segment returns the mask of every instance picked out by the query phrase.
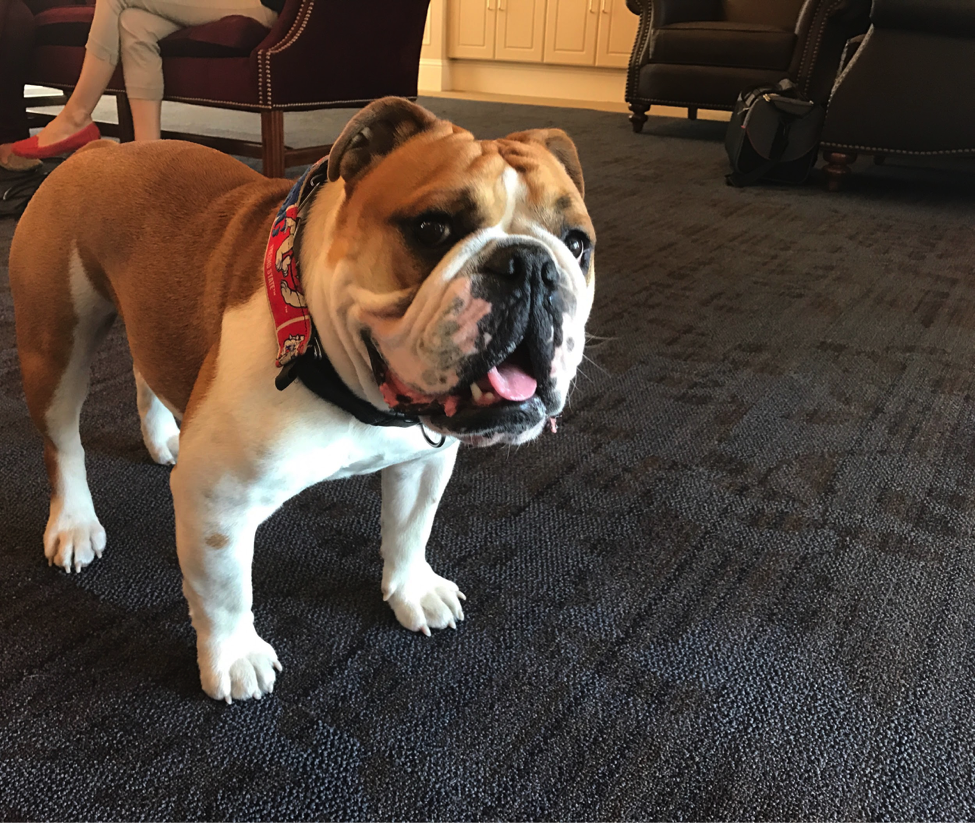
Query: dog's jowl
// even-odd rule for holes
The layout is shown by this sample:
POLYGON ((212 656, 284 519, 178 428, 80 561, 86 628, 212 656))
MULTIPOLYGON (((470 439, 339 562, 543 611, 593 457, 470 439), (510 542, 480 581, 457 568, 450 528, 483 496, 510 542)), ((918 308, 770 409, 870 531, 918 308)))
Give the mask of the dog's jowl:
POLYGON ((425 633, 463 620, 461 592, 426 563, 425 546, 460 445, 520 444, 537 436, 559 416, 583 352, 584 327, 593 299, 595 234, 583 201, 583 176, 573 142, 560 130, 535 130, 484 141, 403 99, 387 98, 365 108, 348 123, 329 156, 296 182, 266 179, 232 158, 196 145, 172 141, 128 144, 94 143, 62 164, 39 189, 17 227, 9 261, 20 357, 28 409, 42 435, 51 491, 50 515, 43 539, 45 557, 67 571, 78 571, 104 553, 107 538, 91 503, 78 424, 93 351, 116 315, 122 314, 135 367, 136 395, 145 443, 154 459, 172 469, 177 548, 205 692, 218 699, 259 697, 271 691, 280 666, 274 650, 254 630, 250 572, 256 528, 286 500, 317 481, 381 471, 383 594, 402 626, 425 633))

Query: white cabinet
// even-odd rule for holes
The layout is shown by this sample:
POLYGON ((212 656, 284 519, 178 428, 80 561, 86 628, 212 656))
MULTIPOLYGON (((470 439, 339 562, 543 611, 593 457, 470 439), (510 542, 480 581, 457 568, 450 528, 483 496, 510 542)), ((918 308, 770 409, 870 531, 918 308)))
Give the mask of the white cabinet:
POLYGON ((628 66, 639 23, 639 17, 631 12, 626 6, 625 0, 600 0, 600 12, 597 37, 595 60, 595 66, 624 68, 628 66))
POLYGON ((595 61, 598 19, 598 0, 549 0, 546 22, 544 59, 546 63, 578 65, 594 65, 595 61))
POLYGON ((494 59, 495 45, 496 11, 493 4, 498 0, 450 0, 447 10, 449 31, 448 40, 448 56, 454 58, 483 59, 494 59))
POLYGON ((608 67, 626 67, 636 34, 639 18, 627 9, 624 0, 548 0, 544 59, 545 63, 608 67))
POLYGON ((497 31, 495 59, 528 62, 542 62, 543 52, 545 17, 545 0, 497 0, 497 31))
POLYGON ((448 41, 448 56, 452 58, 525 62, 541 62, 543 58, 545 0, 449 0, 447 9, 449 30, 448 41))
POLYGON ((448 36, 447 56, 456 59, 490 60, 604 67, 626 67, 640 19, 627 9, 624 0, 492 0, 447 0, 448 36))

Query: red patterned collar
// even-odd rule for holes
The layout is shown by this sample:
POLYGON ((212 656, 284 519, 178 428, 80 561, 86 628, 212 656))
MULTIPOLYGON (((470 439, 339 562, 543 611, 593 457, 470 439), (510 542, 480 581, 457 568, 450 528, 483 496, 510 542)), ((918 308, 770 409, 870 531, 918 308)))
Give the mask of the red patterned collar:
MULTIPOLYGON (((278 346, 276 365, 281 368, 274 381, 278 389, 283 390, 296 379, 321 398, 341 408, 368 425, 406 427, 420 424, 419 418, 396 411, 379 409, 357 395, 343 382, 326 355, 315 330, 306 303, 300 275, 298 254, 299 232, 303 212, 317 189, 327 178, 327 156, 313 165, 296 181, 276 215, 270 234, 264 258, 264 278, 268 300, 274 322, 278 346)), ((424 429, 424 435, 434 448, 444 444, 444 437, 437 444, 428 438, 424 429)))
POLYGON ((268 300, 274 321, 278 345, 277 366, 282 367, 305 353, 312 340, 313 328, 300 278, 296 242, 303 208, 316 188, 322 183, 327 173, 327 156, 310 167, 295 183, 278 211, 271 229, 264 260, 264 278, 268 300))

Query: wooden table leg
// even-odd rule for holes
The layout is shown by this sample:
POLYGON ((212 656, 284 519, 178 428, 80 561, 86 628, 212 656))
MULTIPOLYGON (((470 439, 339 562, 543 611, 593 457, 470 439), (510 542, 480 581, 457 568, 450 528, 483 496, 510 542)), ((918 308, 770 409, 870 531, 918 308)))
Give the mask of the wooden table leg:
POLYGON ((266 177, 273 178, 281 178, 285 176, 283 111, 261 111, 262 152, 263 172, 266 177))

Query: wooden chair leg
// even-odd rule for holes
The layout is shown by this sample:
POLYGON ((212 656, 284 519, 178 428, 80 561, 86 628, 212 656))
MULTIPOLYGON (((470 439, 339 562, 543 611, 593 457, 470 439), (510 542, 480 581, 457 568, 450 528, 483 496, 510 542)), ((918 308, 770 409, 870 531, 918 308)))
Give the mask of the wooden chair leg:
POLYGON ((636 102, 632 102, 629 107, 631 112, 629 116, 629 120, 635 133, 640 133, 644 125, 648 118, 646 113, 650 107, 646 105, 636 102))
POLYGON ((687 119, 692 120, 696 120, 698 115, 698 107, 687 107, 687 119))
POLYGON ((827 189, 831 192, 839 191, 845 179, 850 173, 850 165, 857 159, 857 153, 850 151, 845 152, 830 150, 825 150, 824 157, 828 164, 825 169, 826 175, 827 189))
POLYGON ((134 126, 131 108, 126 94, 116 94, 116 102, 119 132, 118 133, 119 139, 122 143, 135 141, 134 126))
POLYGON ((270 178, 285 178, 285 154, 283 116, 283 111, 261 111, 262 154, 263 174, 270 178))

